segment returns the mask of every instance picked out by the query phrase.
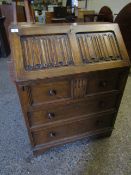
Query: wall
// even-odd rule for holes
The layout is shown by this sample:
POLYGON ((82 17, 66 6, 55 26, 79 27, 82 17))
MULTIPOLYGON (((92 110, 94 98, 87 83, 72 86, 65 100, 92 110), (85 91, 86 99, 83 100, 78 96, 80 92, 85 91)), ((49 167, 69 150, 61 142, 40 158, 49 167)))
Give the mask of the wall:
POLYGON ((107 5, 105 6, 109 6, 113 12, 113 14, 118 14, 121 9, 127 4, 131 2, 131 0, 86 0, 88 1, 87 4, 88 7, 86 8, 89 10, 94 10, 98 13, 101 7, 107 5))

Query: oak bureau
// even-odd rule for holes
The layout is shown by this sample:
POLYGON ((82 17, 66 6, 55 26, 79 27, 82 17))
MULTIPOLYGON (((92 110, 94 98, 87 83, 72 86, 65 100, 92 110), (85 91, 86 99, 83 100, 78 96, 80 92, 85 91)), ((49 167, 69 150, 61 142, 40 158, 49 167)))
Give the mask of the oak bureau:
POLYGON ((26 23, 18 23, 17 26, 11 26, 10 31, 10 38, 12 54, 12 59, 15 81, 21 104, 24 116, 24 117, 34 154, 39 154, 52 147, 86 137, 93 138, 97 138, 103 136, 110 136, 112 132, 123 93, 128 75, 130 65, 127 53, 119 28, 117 24, 100 23, 92 24, 68 24, 46 25, 26 23))

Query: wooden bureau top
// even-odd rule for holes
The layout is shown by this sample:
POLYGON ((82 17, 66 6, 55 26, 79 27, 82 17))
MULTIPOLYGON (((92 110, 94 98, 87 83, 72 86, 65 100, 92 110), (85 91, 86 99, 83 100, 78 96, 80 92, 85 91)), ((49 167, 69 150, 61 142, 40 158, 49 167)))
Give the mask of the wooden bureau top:
POLYGON ((68 24, 46 25, 26 23, 17 23, 19 24, 10 27, 10 39, 15 76, 15 82, 23 81, 52 78, 69 75, 85 73, 92 71, 121 67, 129 67, 130 64, 126 49, 118 26, 117 24, 101 23, 96 24, 91 23, 87 24, 68 24))

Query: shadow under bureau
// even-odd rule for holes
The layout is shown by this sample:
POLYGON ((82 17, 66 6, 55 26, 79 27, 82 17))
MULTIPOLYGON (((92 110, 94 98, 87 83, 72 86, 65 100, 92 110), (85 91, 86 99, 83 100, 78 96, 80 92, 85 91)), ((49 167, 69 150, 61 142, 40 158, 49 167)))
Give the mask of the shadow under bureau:
POLYGON ((18 26, 11 26, 10 31, 10 38, 15 81, 19 96, 28 132, 33 149, 34 154, 39 154, 51 147, 55 146, 86 137, 93 137, 110 136, 112 131, 126 82, 128 75, 130 63, 127 53, 119 28, 117 24, 75 24, 76 25, 70 24, 44 25, 27 23, 18 23, 18 26))

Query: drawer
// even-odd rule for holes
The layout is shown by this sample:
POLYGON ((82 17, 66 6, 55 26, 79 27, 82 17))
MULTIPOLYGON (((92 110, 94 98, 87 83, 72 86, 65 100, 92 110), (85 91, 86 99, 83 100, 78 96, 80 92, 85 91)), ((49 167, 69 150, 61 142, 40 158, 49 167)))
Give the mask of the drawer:
POLYGON ((28 114, 28 115, 30 126, 40 125, 43 124, 60 120, 64 119, 68 119, 72 117, 81 117, 81 116, 90 114, 98 112, 102 112, 116 107, 117 97, 118 99, 118 94, 110 93, 112 94, 101 95, 90 97, 89 96, 86 100, 82 100, 77 102, 68 103, 60 105, 56 104, 52 105, 49 105, 45 107, 44 106, 42 110, 33 111, 29 113, 28 114))
POLYGON ((124 75, 123 72, 123 70, 108 70, 104 71, 100 71, 96 72, 90 74, 88 78, 88 82, 86 90, 86 93, 87 95, 93 93, 109 91, 114 90, 119 90, 121 85, 121 81, 123 77, 120 75, 124 75))
POLYGON ((38 145, 46 143, 55 141, 57 140, 66 138, 78 135, 85 133, 92 132, 92 133, 97 130, 103 129, 108 127, 112 127, 114 122, 114 114, 106 114, 108 115, 94 117, 92 118, 87 118, 82 120, 78 120, 71 123, 66 123, 68 124, 61 123, 61 125, 56 125, 58 126, 44 128, 36 131, 32 132, 32 135, 35 146, 38 145))
POLYGON ((57 81, 59 82, 45 83, 37 83, 33 85, 30 85, 29 90, 30 88, 30 92, 29 95, 31 99, 32 103, 32 105, 39 105, 39 104, 48 102, 62 99, 69 98, 71 96, 70 87, 70 82, 68 81, 57 81))

